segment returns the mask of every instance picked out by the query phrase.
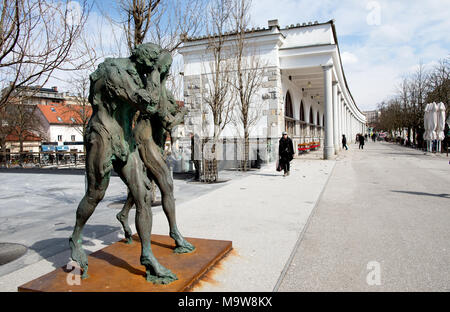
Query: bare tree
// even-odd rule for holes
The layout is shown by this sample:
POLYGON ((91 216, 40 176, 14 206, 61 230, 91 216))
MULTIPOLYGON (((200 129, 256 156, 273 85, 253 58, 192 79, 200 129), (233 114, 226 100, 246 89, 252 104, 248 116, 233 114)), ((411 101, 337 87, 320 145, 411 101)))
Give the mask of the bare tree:
MULTIPOLYGON (((70 116, 72 123, 72 127, 84 137, 85 135, 88 123, 92 114, 92 109, 91 105, 88 100, 90 83, 88 74, 84 74, 72 80, 72 88, 73 93, 72 98, 73 103, 68 104, 64 105, 62 111, 62 115, 66 115, 70 116)), ((85 146, 83 146, 83 151, 85 151, 85 146)))
POLYGON ((2 106, 4 107, 0 107, 0 144, 2 156, 2 162, 5 161, 6 163, 6 140, 8 135, 12 133, 13 128, 9 121, 10 116, 6 106, 2 106))
POLYGON ((18 97, 17 92, 27 89, 19 87, 36 86, 42 87, 54 72, 60 70, 76 70, 83 66, 79 61, 83 51, 77 47, 77 42, 84 26, 90 9, 86 0, 79 6, 74 5, 75 2, 62 2, 47 0, 16 0, 14 1, 2 1, 0 12, 0 79, 3 83, 0 98, 0 107, 6 105, 11 96, 18 97))
POLYGON ((28 99, 23 97, 18 96, 16 97, 10 97, 9 101, 3 110, 6 118, 2 121, 6 131, 2 131, 2 150, 5 151, 6 136, 11 134, 18 137, 19 144, 20 160, 21 165, 23 161, 24 143, 28 137, 34 135, 46 139, 46 134, 45 130, 42 126, 41 119, 39 115, 37 105, 30 105, 23 102, 28 99))
POLYGON ((427 95, 427 103, 434 102, 443 102, 446 106, 446 115, 448 116, 450 113, 450 56, 446 57, 446 58, 439 60, 438 64, 433 68, 429 75, 428 82, 429 91, 427 95))
POLYGON ((258 101, 256 96, 262 87, 265 68, 266 64, 258 55, 258 51, 256 51, 248 45, 247 40, 248 31, 250 20, 250 14, 251 0, 233 0, 232 11, 232 28, 235 33, 233 44, 233 51, 236 55, 235 60, 235 79, 232 79, 232 84, 237 95, 237 107, 234 120, 237 127, 242 127, 244 143, 244 158, 241 165, 242 169, 246 172, 249 159, 249 134, 251 129, 258 122, 262 115, 263 108, 262 101, 258 101))
POLYGON ((181 45, 182 41, 180 35, 194 36, 201 28, 204 20, 203 16, 204 0, 193 0, 189 1, 175 0, 116 0, 114 5, 119 17, 115 18, 111 17, 109 13, 104 11, 103 15, 107 17, 113 24, 120 25, 125 35, 127 46, 130 51, 140 44, 147 40, 159 45, 163 48, 175 53, 177 48, 181 45))
POLYGON ((429 91, 428 84, 428 75, 424 65, 420 62, 415 72, 411 74, 410 79, 410 99, 412 107, 410 118, 412 124, 413 130, 413 137, 416 137, 417 133, 421 142, 424 131, 423 126, 424 111, 426 103, 426 97, 429 91))
POLYGON ((232 121, 232 115, 234 106, 232 84, 232 67, 234 62, 230 48, 225 46, 231 19, 231 0, 215 0, 210 3, 208 10, 210 20, 207 25, 207 35, 208 39, 207 52, 207 57, 209 62, 204 61, 203 64, 207 64, 209 68, 203 68, 204 74, 202 78, 204 86, 202 90, 203 101, 207 104, 202 108, 202 123, 204 126, 208 116, 212 116, 213 128, 213 135, 211 147, 211 157, 214 159, 203 160, 204 179, 208 182, 213 182, 218 181, 218 166, 216 154, 216 149, 219 138, 226 125, 232 121))
POLYGON ((414 117, 416 113, 417 108, 414 104, 412 100, 410 95, 411 87, 411 83, 409 77, 404 77, 399 86, 397 92, 397 99, 401 105, 400 110, 401 108, 401 114, 399 117, 401 122, 403 126, 408 128, 407 132, 408 140, 411 141, 410 137, 411 135, 411 129, 413 129, 413 139, 415 145, 414 125, 415 125, 414 121, 414 117))

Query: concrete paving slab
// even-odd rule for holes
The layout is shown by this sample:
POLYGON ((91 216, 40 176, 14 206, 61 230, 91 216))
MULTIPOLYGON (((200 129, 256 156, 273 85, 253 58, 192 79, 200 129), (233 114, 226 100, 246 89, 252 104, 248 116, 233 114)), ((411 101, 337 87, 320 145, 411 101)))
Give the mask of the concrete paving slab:
POLYGON ((278 291, 450 291, 450 204, 450 167, 447 159, 426 155, 419 151, 388 143, 369 143, 361 151, 351 145, 349 151, 344 151, 339 157, 332 175, 284 278, 278 291))
MULTIPOLYGON (((291 175, 284 178, 281 173, 275 172, 275 165, 271 164, 260 170, 247 173, 231 172, 222 172, 221 177, 225 179, 232 178, 230 182, 210 185, 181 182, 175 182, 175 192, 177 200, 177 218, 180 229, 185 236, 233 241, 234 252, 223 261, 219 270, 214 270, 212 279, 197 286, 194 290, 205 291, 272 291, 278 279, 334 165, 334 161, 295 159, 292 163, 291 175)), ((0 269, 0 291, 16 291, 18 286, 67 263, 69 259, 69 251, 65 242, 71 233, 76 206, 83 193, 84 184, 82 176, 70 178, 70 183, 56 179, 51 184, 47 180, 36 183, 31 176, 22 176, 16 185, 23 185, 28 198, 26 213, 22 213, 23 200, 16 198, 21 191, 14 192, 11 188, 0 190, 0 195, 6 197, 10 196, 9 208, 0 210, 0 233, 5 233, 10 236, 2 236, 2 240, 20 241, 28 246, 33 246, 36 242, 31 242, 30 237, 38 237, 37 242, 41 242, 42 255, 30 247, 29 254, 11 263, 0 269), (48 197, 46 204, 34 205, 33 195, 36 185, 51 188, 46 192, 41 190, 37 196, 48 197), (58 231, 60 226, 66 232, 58 231), (27 214, 33 216, 25 220, 27 214), (59 244, 53 239, 58 238, 59 244), (72 191, 58 189, 66 188, 72 191)), ((112 180, 112 188, 108 192, 103 206, 99 206, 88 224, 99 228, 86 229, 84 246, 87 251, 93 252, 124 238, 114 216, 118 210, 112 211, 107 205, 126 198, 120 180, 112 180)), ((156 210, 154 221, 153 234, 168 234, 168 228, 165 216, 156 210)), ((133 233, 137 232, 132 224, 133 233)))

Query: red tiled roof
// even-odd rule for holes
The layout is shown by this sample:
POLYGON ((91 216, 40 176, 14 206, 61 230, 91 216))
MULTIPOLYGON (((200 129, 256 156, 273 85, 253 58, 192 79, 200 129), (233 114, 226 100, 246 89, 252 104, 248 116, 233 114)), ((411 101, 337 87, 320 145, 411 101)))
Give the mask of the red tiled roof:
MULTIPOLYGON (((34 134, 30 132, 25 130, 24 133, 24 141, 41 141, 42 139, 34 134)), ((19 141, 19 137, 16 129, 14 131, 6 136, 6 141, 9 142, 17 142, 19 141)))
POLYGON ((82 115, 83 117, 83 109, 88 117, 92 114, 92 109, 90 106, 74 105, 37 105, 39 109, 50 124, 83 124, 82 115))

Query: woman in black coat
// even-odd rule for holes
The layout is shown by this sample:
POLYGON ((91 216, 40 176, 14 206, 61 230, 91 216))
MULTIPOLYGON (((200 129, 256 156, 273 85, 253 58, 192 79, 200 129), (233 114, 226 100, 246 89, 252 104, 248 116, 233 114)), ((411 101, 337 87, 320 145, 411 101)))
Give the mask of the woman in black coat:
POLYGON ((282 137, 279 142, 279 163, 281 167, 284 172, 284 176, 286 176, 290 174, 290 162, 293 158, 294 152, 292 140, 288 137, 287 132, 284 131, 282 137))
POLYGON ((345 134, 343 134, 342 137, 342 148, 348 150, 347 141, 346 136, 345 138, 345 134))
POLYGON ((360 135, 359 138, 359 149, 363 149, 364 148, 365 138, 363 135, 360 135))

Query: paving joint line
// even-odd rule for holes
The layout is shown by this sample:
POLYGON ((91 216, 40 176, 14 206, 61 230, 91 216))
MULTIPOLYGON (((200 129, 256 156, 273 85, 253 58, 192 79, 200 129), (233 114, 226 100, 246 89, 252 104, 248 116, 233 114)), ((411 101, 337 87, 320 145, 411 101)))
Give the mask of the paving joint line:
POLYGON ((299 235, 295 245, 278 279, 278 280, 273 289, 272 292, 278 292, 280 286, 286 275, 288 270, 299 247, 303 239, 305 233, 316 211, 316 209, 322 198, 324 192, 334 171, 337 161, 335 160, 333 167, 327 179, 323 188, 320 193, 316 202, 302 230, 299 235))

